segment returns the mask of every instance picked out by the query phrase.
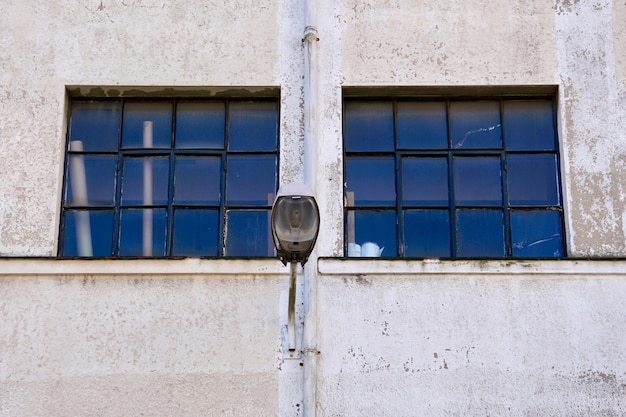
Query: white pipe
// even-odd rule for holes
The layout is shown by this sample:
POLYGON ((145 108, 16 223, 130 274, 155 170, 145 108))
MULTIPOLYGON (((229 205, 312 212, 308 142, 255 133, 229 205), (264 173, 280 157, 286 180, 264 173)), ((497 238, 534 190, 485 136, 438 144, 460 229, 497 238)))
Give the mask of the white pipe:
POLYGON ((304 111, 304 182, 315 192, 315 178, 317 157, 316 142, 316 97, 317 91, 316 44, 318 40, 316 28, 313 21, 315 0, 305 0, 305 29, 303 41, 305 50, 304 65, 304 87, 303 91, 304 111))
MULTIPOLYGON (((316 0, 304 0, 304 19, 305 25, 303 42, 305 50, 304 59, 304 87, 303 91, 304 113, 304 181, 315 193, 316 189, 317 151, 317 136, 316 132, 317 118, 317 76, 318 72, 316 55, 318 36, 316 25, 316 11, 315 6, 316 0)), ((303 369, 303 417, 316 417, 316 390, 317 368, 317 304, 317 258, 314 252, 304 267, 303 299, 304 319, 302 347, 303 369)))
MULTIPOLYGON (((153 203, 153 184, 152 163, 151 158, 145 158, 143 162, 143 206, 151 206, 153 203)), ((144 208, 143 213, 143 250, 142 252, 143 256, 152 256, 153 210, 150 208, 144 208)), ((153 148, 153 125, 152 121, 144 121, 143 126, 143 148, 153 148)))
MULTIPOLYGON (((69 163, 71 176, 72 204, 82 206, 88 206, 87 184, 84 157, 82 154, 71 154, 69 163)), ((84 210, 80 210, 76 212, 76 235, 78 256, 93 256, 92 238, 91 233, 89 212, 84 210)), ((70 141, 70 151, 81 152, 84 150, 82 141, 78 140, 70 141)))

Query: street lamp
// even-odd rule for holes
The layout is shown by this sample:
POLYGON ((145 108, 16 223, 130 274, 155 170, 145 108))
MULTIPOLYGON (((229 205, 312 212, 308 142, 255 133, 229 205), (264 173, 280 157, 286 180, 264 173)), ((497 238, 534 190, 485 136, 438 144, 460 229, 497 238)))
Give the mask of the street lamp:
POLYGON ((320 222, 319 209, 310 187, 304 184, 292 184, 283 185, 278 192, 272 208, 271 219, 271 224, 273 239, 279 258, 285 266, 289 261, 291 273, 288 310, 288 325, 289 347, 292 356, 296 348, 295 311, 297 263, 305 264, 314 247, 318 235, 320 222))
POLYGON ((304 266, 314 247, 319 230, 320 220, 318 207, 310 187, 304 184, 292 184, 283 185, 279 190, 272 208, 271 223, 273 239, 280 259, 284 265, 288 263, 300 263, 304 266))

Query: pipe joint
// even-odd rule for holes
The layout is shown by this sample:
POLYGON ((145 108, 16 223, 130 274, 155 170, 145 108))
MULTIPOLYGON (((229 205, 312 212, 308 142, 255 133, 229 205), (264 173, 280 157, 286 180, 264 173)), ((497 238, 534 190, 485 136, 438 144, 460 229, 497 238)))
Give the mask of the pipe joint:
POLYGON ((315 41, 319 41, 318 33, 316 27, 312 26, 305 26, 304 36, 301 41, 304 42, 312 43, 315 41))

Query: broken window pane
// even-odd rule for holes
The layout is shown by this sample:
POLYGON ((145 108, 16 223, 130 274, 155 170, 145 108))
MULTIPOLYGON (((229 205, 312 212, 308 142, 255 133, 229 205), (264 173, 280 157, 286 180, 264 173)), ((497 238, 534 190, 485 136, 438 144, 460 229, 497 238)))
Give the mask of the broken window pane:
POLYGON ((525 211, 515 210, 510 213, 513 256, 518 257, 530 257, 547 258, 560 257, 564 255, 563 250, 561 215, 559 211, 551 210, 535 210, 525 211))
POLYGON ((450 103, 450 126, 452 142, 452 148, 491 149, 502 147, 502 133, 500 115, 500 105, 498 101, 454 101, 450 103))

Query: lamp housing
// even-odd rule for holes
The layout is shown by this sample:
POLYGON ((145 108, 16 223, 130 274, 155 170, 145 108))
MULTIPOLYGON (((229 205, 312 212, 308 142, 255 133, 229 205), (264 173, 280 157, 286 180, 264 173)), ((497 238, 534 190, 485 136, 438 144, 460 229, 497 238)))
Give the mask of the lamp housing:
POLYGON ((273 239, 279 258, 285 265, 289 262, 299 262, 304 265, 312 251, 318 235, 320 222, 319 209, 310 187, 304 184, 288 184, 281 187, 278 192, 272 208, 271 223, 273 239))

